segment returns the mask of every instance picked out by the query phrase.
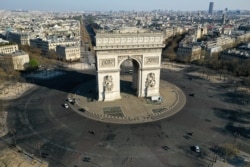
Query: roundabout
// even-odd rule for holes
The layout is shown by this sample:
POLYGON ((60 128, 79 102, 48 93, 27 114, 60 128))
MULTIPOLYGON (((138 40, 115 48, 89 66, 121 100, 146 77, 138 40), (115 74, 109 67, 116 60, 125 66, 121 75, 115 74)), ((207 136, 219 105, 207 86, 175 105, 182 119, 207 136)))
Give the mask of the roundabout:
MULTIPOLYGON (((168 166, 172 167, 179 166, 206 166, 210 163, 207 159, 213 156, 213 152, 210 150, 214 143, 218 144, 231 143, 235 139, 225 127, 229 121, 225 118, 220 116, 225 110, 238 110, 238 106, 224 100, 226 96, 226 90, 219 88, 220 84, 215 84, 197 77, 190 80, 188 75, 184 71, 178 72, 167 70, 162 70, 162 73, 160 93, 163 98, 163 103, 160 105, 148 104, 146 99, 141 99, 136 97, 127 90, 123 90, 121 100, 125 99, 126 103, 117 101, 111 102, 96 102, 94 98, 95 82, 95 74, 90 72, 80 72, 64 71, 64 75, 57 77, 59 78, 44 81, 39 79, 35 81, 37 88, 25 94, 18 99, 7 102, 8 106, 8 128, 16 130, 15 137, 17 145, 27 152, 40 158, 48 162, 50 166, 60 167, 81 166, 91 167, 95 166, 106 167, 129 166, 154 166, 163 167, 168 166), (204 158, 196 160, 197 154, 189 148, 194 145, 199 145, 204 158), (106 107, 120 107, 120 110, 116 109, 113 116, 103 116, 106 107), (63 105, 68 97, 79 99, 75 105, 71 104, 69 108, 64 108, 63 105), (129 110, 124 110, 125 106, 133 107, 137 108, 130 113, 137 113, 129 115, 130 119, 121 119, 118 111, 122 111, 123 117, 128 117, 129 110), (161 109, 163 108, 169 108, 158 114, 152 115, 154 109, 161 109), (183 93, 183 103, 175 103, 183 93), (180 91, 178 96, 174 96, 173 92, 180 91), (83 112, 78 110, 81 108, 87 109, 83 112), (98 113, 93 117, 93 111, 98 113), (190 94, 195 94, 195 96, 190 96, 190 94), (120 121, 130 121, 126 123, 120 121), (77 88, 76 90, 72 91, 73 88, 77 88)), ((11 138, 7 136, 1 139, 7 143, 12 143, 11 138)), ((107 115, 111 113, 110 109, 107 115)))

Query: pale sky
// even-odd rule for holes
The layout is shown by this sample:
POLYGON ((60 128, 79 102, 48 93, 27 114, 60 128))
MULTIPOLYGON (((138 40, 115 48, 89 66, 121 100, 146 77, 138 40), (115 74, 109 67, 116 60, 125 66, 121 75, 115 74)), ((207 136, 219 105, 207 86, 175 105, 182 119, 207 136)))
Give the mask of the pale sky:
POLYGON ((230 10, 234 10, 238 9, 243 10, 250 10, 250 0, 4 0, 0 0, 0 9, 11 10, 21 9, 26 10, 31 10, 54 11, 106 11, 113 10, 111 11, 124 10, 135 10, 139 11, 146 10, 162 9, 179 11, 177 10, 187 11, 208 10, 209 4, 210 1, 214 1, 214 10, 224 10, 226 7, 230 10))

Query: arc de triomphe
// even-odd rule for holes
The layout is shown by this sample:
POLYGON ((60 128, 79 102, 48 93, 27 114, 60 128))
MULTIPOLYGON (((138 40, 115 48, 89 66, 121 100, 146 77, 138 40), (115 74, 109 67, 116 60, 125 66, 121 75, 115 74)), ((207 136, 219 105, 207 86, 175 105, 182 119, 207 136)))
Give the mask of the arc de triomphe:
POLYGON ((96 34, 96 45, 95 49, 96 53, 97 71, 98 93, 98 101, 112 101, 121 98, 120 93, 120 66, 125 60, 129 59, 133 62, 132 86, 136 91, 137 97, 142 97, 159 96, 160 77, 161 54, 163 46, 163 33, 158 31, 153 32, 149 30, 133 28, 128 28, 130 29, 125 29, 109 31, 98 31, 96 34))

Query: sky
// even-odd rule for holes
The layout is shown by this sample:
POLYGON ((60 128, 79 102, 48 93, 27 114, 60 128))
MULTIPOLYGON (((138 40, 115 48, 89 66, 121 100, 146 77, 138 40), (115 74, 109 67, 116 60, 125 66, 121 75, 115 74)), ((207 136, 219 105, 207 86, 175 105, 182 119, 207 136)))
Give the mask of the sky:
POLYGON ((140 11, 145 10, 149 10, 162 9, 178 11, 178 10, 185 11, 189 11, 208 10, 209 4, 210 1, 214 1, 214 10, 224 10, 226 7, 229 10, 250 10, 250 0, 4 0, 0 0, 0 10, 15 10, 19 9, 28 10, 54 11, 104 11, 133 10, 140 11))

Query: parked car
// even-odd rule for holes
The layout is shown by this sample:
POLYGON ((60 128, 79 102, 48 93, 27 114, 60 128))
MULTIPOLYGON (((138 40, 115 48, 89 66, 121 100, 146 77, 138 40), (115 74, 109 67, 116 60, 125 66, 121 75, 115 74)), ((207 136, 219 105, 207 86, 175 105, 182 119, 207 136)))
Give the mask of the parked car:
POLYGON ((191 93, 188 95, 194 97, 196 95, 193 93, 191 93))
POLYGON ((83 108, 80 108, 79 111, 83 112, 87 111, 83 108))
POLYGON ((72 101, 74 100, 69 97, 65 100, 71 103, 74 102, 72 101))
POLYGON ((194 151, 198 153, 200 152, 200 149, 198 145, 197 145, 195 146, 194 147, 194 151))
POLYGON ((69 108, 68 104, 66 102, 64 105, 64 108, 69 108))

